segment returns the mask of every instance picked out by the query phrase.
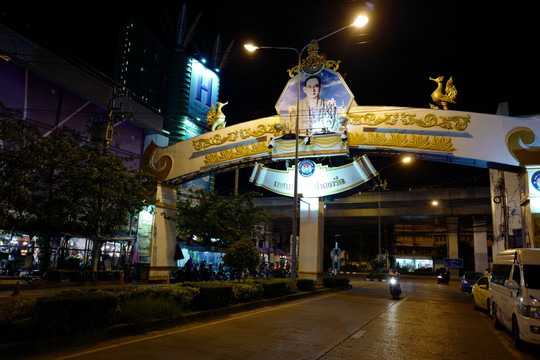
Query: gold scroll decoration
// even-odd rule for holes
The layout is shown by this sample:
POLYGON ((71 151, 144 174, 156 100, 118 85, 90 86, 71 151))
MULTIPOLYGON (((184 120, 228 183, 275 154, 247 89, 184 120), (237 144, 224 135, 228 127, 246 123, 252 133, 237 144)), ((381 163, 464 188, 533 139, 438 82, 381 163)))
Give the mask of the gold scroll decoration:
POLYGON ((394 125, 399 121, 401 121, 402 125, 416 125, 424 128, 435 127, 451 130, 464 131, 470 122, 470 115, 462 116, 438 116, 431 113, 419 118, 413 113, 399 113, 386 113, 382 116, 378 116, 373 113, 356 114, 352 113, 347 114, 350 125, 366 125, 375 126, 383 124, 386 125, 394 125))
MULTIPOLYGON (((308 47, 308 56, 300 61, 300 68, 304 73, 312 75, 321 72, 325 67, 331 70, 336 71, 339 69, 340 61, 331 60, 327 60, 326 55, 318 53, 319 47, 317 42, 312 41, 308 47)), ((292 78, 299 73, 299 66, 297 65, 291 69, 287 70, 290 77, 292 78)))
POLYGON ((193 140, 193 145, 194 149, 198 151, 204 149, 214 146, 221 145, 227 142, 234 142, 240 139, 244 140, 250 137, 258 137, 270 133, 275 135, 281 133, 281 129, 277 128, 276 124, 268 125, 260 124, 253 130, 249 128, 233 131, 228 133, 224 136, 220 134, 216 134, 209 138, 205 138, 193 140))
POLYGON ((385 133, 377 133, 377 132, 361 133, 353 132, 348 134, 348 141, 350 146, 377 146, 392 147, 427 150, 451 152, 456 150, 453 146, 451 138, 440 136, 431 136, 415 134, 385 133))
POLYGON ((167 155, 162 155, 156 162, 154 158, 155 154, 155 151, 160 147, 152 140, 144 152, 142 158, 142 166, 143 170, 151 174, 154 181, 164 181, 168 176, 172 169, 173 164, 173 160, 171 156, 167 155))
POLYGON ((525 145, 532 145, 534 142, 536 137, 534 133, 531 129, 523 127, 519 127, 511 130, 506 137, 506 144, 510 153, 522 166, 529 165, 536 165, 540 164, 540 148, 525 148, 521 146, 521 142, 525 145))
POLYGON ((206 165, 210 165, 222 162, 234 160, 239 158, 243 158, 248 157, 255 155, 269 152, 269 150, 266 142, 257 142, 249 145, 235 146, 237 147, 221 150, 218 152, 207 154, 205 156, 204 162, 206 165))

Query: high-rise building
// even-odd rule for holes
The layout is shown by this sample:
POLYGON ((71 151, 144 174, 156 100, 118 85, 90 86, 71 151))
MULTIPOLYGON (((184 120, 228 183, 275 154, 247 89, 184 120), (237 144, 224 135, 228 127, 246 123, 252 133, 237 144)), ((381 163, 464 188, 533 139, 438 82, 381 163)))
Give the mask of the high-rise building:
POLYGON ((142 17, 138 17, 124 23, 119 30, 117 46, 117 55, 115 65, 115 72, 114 77, 123 91, 127 91, 134 94, 139 101, 159 113, 162 113, 164 106, 164 96, 167 77, 168 60, 170 51, 166 47, 151 31, 145 24, 142 17))
POLYGON ((151 30, 142 17, 135 18, 124 23, 120 29, 115 70, 115 79, 123 90, 133 94, 141 103, 164 116, 164 131, 168 136, 170 145, 209 131, 207 124, 206 117, 212 105, 217 106, 219 86, 219 78, 216 72, 206 68, 203 61, 189 51, 188 47, 190 38, 196 30, 196 23, 192 24, 186 34, 182 30, 185 26, 185 6, 179 17, 175 44, 167 46, 151 30))

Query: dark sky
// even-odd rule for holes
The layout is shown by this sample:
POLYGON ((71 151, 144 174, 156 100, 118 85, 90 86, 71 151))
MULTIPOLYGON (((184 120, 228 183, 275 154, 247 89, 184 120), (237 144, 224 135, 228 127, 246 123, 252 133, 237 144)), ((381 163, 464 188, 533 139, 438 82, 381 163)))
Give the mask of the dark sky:
POLYGON ((53 2, 0 5, 0 22, 23 34, 37 43, 52 50, 63 49, 112 78, 118 25, 133 14, 142 15, 153 28, 157 36, 173 45, 176 22, 182 6, 186 2, 189 24, 202 11, 197 31, 187 50, 210 58, 216 37, 220 33, 223 50, 234 41, 233 51, 221 74, 220 101, 230 101, 224 109, 228 125, 276 114, 274 107, 289 78, 286 71, 297 63, 297 54, 292 51, 263 50, 249 56, 241 46, 248 40, 262 45, 301 48, 315 38, 319 38, 352 22, 359 11, 368 10, 370 21, 365 29, 348 29, 320 42, 320 51, 330 59, 342 61, 339 69, 359 105, 385 105, 429 108, 430 96, 436 86, 428 77, 452 76, 458 92, 456 111, 495 113, 499 102, 510 102, 510 116, 540 114, 540 22, 531 1, 515 1, 507 2, 456 0, 451 1, 375 0, 369 2, 348 0, 272 1, 237 0, 233 1, 206 0, 168 1, 155 0, 138 5, 134 2, 97 1, 59 6, 53 2))
POLYGON ((188 50, 210 58, 216 37, 220 33, 223 51, 234 40, 232 55, 221 73, 222 79, 220 101, 228 101, 229 122, 239 122, 262 116, 275 114, 274 106, 289 77, 285 71, 296 64, 296 54, 292 51, 264 50, 249 56, 241 47, 248 39, 261 45, 294 47, 300 49, 312 39, 321 37, 350 23, 360 11, 369 10, 370 22, 365 29, 349 29, 320 42, 320 51, 330 59, 342 61, 340 69, 358 104, 427 107, 436 84, 427 77, 452 76, 458 91, 458 110, 494 113, 500 101, 509 101, 511 115, 516 116, 540 113, 540 67, 540 23, 530 1, 495 2, 491 1, 456 1, 374 0, 370 2, 348 0, 274 1, 218 0, 164 1, 156 0, 142 5, 101 1, 61 6, 42 3, 0 6, 0 21, 46 47, 65 49, 112 78, 118 25, 126 18, 134 14, 142 15, 160 38, 172 45, 176 23, 182 4, 186 4, 189 24, 202 11, 201 19, 188 50))

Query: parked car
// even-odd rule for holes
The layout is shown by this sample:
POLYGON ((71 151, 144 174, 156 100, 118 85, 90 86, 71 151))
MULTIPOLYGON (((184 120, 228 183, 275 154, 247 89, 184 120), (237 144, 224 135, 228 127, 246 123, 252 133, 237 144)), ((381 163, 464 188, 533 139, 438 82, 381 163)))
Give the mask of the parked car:
POLYGON ((471 292, 471 296, 473 304, 475 310, 478 309, 483 309, 489 313, 490 309, 490 290, 489 292, 490 284, 490 275, 482 275, 476 282, 473 286, 471 292))
POLYGON ((519 348, 526 342, 540 345, 540 249, 534 248, 505 249, 494 258, 490 282, 491 314, 496 328, 506 327, 512 334, 516 348, 519 348))
POLYGON ((463 275, 461 279, 461 287, 462 291, 469 292, 471 292, 473 286, 479 278, 483 275, 485 275, 483 273, 479 272, 466 271, 463 275))

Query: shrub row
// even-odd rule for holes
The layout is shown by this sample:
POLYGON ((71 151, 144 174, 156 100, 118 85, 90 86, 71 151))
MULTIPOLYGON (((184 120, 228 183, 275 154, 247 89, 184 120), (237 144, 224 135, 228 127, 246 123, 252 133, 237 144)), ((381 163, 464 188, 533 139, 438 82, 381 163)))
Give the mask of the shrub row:
MULTIPOLYGON (((118 323, 143 324, 154 319, 174 318, 187 310, 203 310, 228 306, 235 304, 253 301, 265 298, 269 299, 286 295, 299 290, 307 291, 316 289, 316 281, 298 278, 296 284, 289 279, 254 279, 243 282, 187 282, 182 284, 157 286, 112 286, 96 288, 83 288, 62 290, 53 295, 35 298, 17 298, 6 318, 0 321, 0 342, 10 342, 32 329, 46 329, 35 336, 45 338, 76 334, 102 329, 118 323)), ((336 277, 324 277, 323 286, 348 288, 349 279, 336 277)))

